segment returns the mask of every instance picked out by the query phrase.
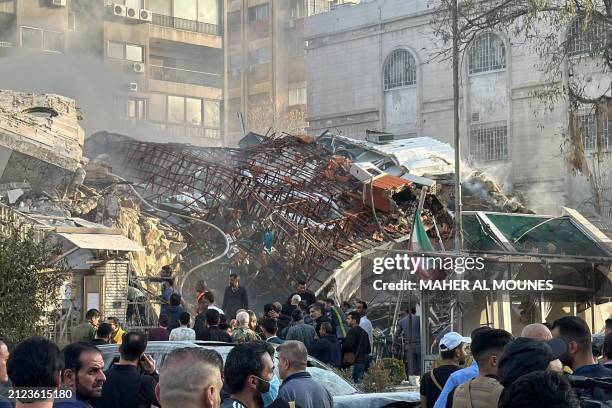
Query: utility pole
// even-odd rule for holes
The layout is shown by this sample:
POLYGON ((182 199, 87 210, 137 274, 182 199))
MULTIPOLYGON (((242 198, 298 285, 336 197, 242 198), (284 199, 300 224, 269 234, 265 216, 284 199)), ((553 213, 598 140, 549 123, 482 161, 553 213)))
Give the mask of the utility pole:
POLYGON ((454 224, 455 242, 455 251, 463 251, 462 211, 461 188, 461 173, 460 135, 459 108, 459 49, 458 10, 458 0, 452 0, 452 13, 453 49, 452 53, 453 75, 453 99, 454 133, 455 167, 455 220, 454 224))

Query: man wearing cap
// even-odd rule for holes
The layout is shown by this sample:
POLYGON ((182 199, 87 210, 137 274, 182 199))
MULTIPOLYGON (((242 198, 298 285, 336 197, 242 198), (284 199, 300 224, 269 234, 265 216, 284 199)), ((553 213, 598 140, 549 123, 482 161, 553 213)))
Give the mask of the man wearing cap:
POLYGON ((550 363, 558 359, 566 353, 568 349, 567 343, 562 338, 554 338, 548 341, 541 341, 523 337, 519 337, 505 347, 504 352, 499 362, 498 370, 501 384, 505 387, 507 387, 518 378, 523 375, 536 371, 541 371, 549 368, 550 363))
MULTIPOLYGON (((435 403, 434 408, 445 408, 446 406, 449 395, 456 387, 479 375, 479 370, 476 361, 473 361, 471 366, 458 370, 451 374, 443 388, 443 389, 435 403)), ((473 330, 470 337, 473 339, 478 332, 484 330, 488 330, 488 326, 482 326, 473 330)), ((450 401, 452 401, 451 397, 450 401)))
POLYGON ((439 347, 442 361, 440 366, 431 371, 426 373, 421 377, 420 386, 420 390, 421 408, 433 408, 435 402, 439 396, 446 382, 451 374, 460 369, 459 366, 465 364, 467 355, 465 349, 465 344, 471 343, 471 338, 462 336, 456 332, 449 332, 441 339, 439 347))

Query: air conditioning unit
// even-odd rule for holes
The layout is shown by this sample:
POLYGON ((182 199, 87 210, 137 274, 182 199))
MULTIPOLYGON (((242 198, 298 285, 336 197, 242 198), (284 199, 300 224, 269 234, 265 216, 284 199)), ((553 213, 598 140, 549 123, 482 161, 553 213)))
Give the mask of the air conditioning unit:
POLYGON ((126 9, 126 17, 130 19, 140 20, 139 15, 139 10, 134 8, 128 7, 126 9))
POLYGON ((370 182, 370 180, 386 173, 379 169, 373 164, 369 162, 357 162, 350 165, 349 173, 362 182, 370 182))
POLYGON ((366 140, 373 143, 381 144, 391 142, 394 140, 394 135, 389 133, 379 132, 370 130, 366 130, 366 140))
POLYGON ((129 83, 129 90, 133 92, 137 92, 138 90, 138 83, 134 82, 130 82, 132 83, 129 83))
POLYGON ((134 72, 137 73, 144 73, 145 69, 145 67, 143 63, 134 63, 132 67, 134 72))
POLYGON ((66 7, 66 0, 50 0, 50 2, 52 6, 61 7, 66 7))
POLYGON ((288 23, 289 30, 290 29, 294 29, 296 24, 295 21, 295 19, 290 19, 288 23))
POLYGON ((480 121, 480 117, 479 112, 472 112, 471 117, 471 122, 478 122, 480 121))
POLYGON ((114 16, 121 17, 126 17, 127 8, 125 5, 119 4, 113 4, 112 7, 112 11, 114 16))
POLYGON ((150 10, 144 9, 140 9, 139 14, 139 16, 140 20, 145 21, 151 22, 152 20, 152 13, 150 10))

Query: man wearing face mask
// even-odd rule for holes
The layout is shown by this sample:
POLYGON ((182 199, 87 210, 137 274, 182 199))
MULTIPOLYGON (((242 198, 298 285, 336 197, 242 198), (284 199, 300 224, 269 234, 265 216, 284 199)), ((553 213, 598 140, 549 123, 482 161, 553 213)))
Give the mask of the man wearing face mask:
POLYGON ((223 401, 221 408, 260 408, 264 407, 285 408, 292 406, 286 402, 276 398, 274 375, 274 363, 267 346, 261 342, 249 342, 235 346, 229 353, 225 363, 224 374, 225 382, 231 393, 229 398, 223 401), (270 405, 263 404, 268 402, 270 405))

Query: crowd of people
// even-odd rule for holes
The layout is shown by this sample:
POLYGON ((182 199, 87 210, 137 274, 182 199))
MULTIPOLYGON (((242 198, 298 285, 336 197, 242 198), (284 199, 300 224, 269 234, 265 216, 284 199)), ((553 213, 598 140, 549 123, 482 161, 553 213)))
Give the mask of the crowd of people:
MULTIPOLYGON (((196 315, 192 316, 182 307, 183 299, 170 284, 164 285, 162 306, 158 326, 147 331, 124 331, 116 318, 109 317, 102 321, 100 312, 94 309, 86 312, 86 321, 73 329, 72 342, 60 350, 52 341, 34 336, 11 348, 7 340, 0 337, 0 408, 109 408, 172 407, 250 408, 271 407, 332 408, 333 401, 329 391, 313 378, 306 369, 309 354, 332 367, 349 368, 356 383, 360 382, 372 363, 373 335, 365 301, 356 302, 354 309, 346 302, 339 306, 332 299, 318 300, 302 281, 284 303, 265 304, 261 317, 248 308, 248 297, 237 276, 232 273, 222 307, 217 306, 215 298, 202 281, 197 284, 196 315), (148 341, 178 341, 182 340, 220 341, 234 345, 224 360, 216 350, 194 346, 172 348, 159 372, 154 359, 146 352, 148 341), (7 399, 7 391, 34 387, 73 391, 72 399, 61 393, 45 399, 22 396, 21 400, 7 399), (99 346, 117 343, 119 356, 109 367, 99 346)), ((612 318, 606 322, 606 338, 600 350, 593 347, 590 329, 580 317, 568 316, 556 320, 552 325, 536 324, 527 325, 517 339, 504 330, 480 326, 467 337, 450 331, 439 340, 440 361, 420 378, 420 407, 425 408, 461 408, 578 407, 583 391, 571 386, 567 375, 612 379, 612 318)), ((404 339, 404 356, 410 372, 420 372, 420 359, 413 356, 420 348, 419 320, 414 309, 410 308, 400 322, 395 335, 404 339)))
POLYGON ((524 327, 520 336, 515 338, 506 330, 480 327, 472 331, 469 338, 455 332, 449 332, 439 341, 440 365, 422 375, 420 384, 421 408, 519 408, 528 407, 575 408, 580 407, 579 397, 591 397, 598 402, 612 400, 612 396, 606 395, 606 386, 593 393, 579 387, 572 387, 568 375, 612 381, 612 319, 606 320, 606 336, 601 350, 593 347, 591 332, 586 322, 578 316, 568 316, 557 319, 552 325, 533 323, 524 327), (467 346, 474 361, 463 368, 467 361, 467 346))
POLYGON ((237 275, 232 274, 221 307, 217 306, 214 294, 200 281, 196 287, 196 313, 194 317, 184 309, 182 296, 174 289, 171 280, 163 282, 162 297, 163 301, 157 327, 144 331, 123 331, 117 318, 109 317, 103 321, 100 312, 95 309, 88 310, 84 322, 73 328, 71 342, 61 350, 52 342, 40 337, 34 337, 21 342, 9 352, 9 341, 0 340, 0 355, 7 358, 3 377, 0 365, 0 408, 16 407, 69 407, 124 408, 160 406, 164 407, 201 407, 246 408, 273 407, 330 408, 333 404, 331 394, 305 370, 309 354, 332 367, 352 369, 354 381, 360 382, 371 361, 372 341, 372 325, 367 316, 367 303, 358 302, 354 311, 346 301, 340 308, 332 299, 318 300, 302 280, 283 305, 279 302, 265 305, 261 317, 248 308, 248 297, 237 275), (180 341, 184 340, 218 341, 235 344, 224 362, 216 351, 202 348, 177 348, 165 358, 161 372, 157 371, 155 360, 145 352, 148 341, 180 341), (41 387, 75 390, 76 398, 37 402, 33 405, 24 402, 3 400, 1 396, 11 389, 41 387), (119 359, 106 369, 100 345, 118 344, 119 359), (274 369, 275 353, 277 358, 277 375, 274 369))

